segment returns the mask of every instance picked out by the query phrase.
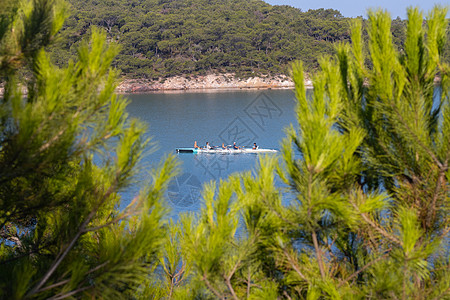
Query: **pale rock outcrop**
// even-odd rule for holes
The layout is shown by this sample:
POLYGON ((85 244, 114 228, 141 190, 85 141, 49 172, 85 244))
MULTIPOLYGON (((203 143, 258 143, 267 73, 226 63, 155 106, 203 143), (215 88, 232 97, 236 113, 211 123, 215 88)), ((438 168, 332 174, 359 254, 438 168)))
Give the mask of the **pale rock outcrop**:
MULTIPOLYGON (((176 76, 156 81, 142 80, 125 80, 118 86, 117 91, 123 93, 172 90, 210 89, 233 89, 256 88, 290 88, 294 87, 293 81, 288 77, 284 75, 280 75, 272 77, 252 77, 245 79, 239 79, 233 73, 216 75, 212 74, 203 76, 194 76, 190 77, 182 76, 176 76)), ((311 85, 311 80, 305 80, 306 85, 311 85)))

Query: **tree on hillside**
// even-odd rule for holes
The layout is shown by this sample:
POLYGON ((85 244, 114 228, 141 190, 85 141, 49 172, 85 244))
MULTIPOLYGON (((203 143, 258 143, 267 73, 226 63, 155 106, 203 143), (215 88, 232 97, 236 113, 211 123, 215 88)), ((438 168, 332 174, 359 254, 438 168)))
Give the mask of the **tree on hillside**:
POLYGON ((306 69, 311 70, 318 68, 317 57, 321 54, 332 53, 332 42, 349 40, 348 20, 335 10, 312 10, 305 13, 298 9, 288 6, 272 6, 261 0, 251 1, 215 1, 197 0, 157 1, 149 0, 135 1, 113 0, 109 1, 73 0, 71 4, 71 15, 64 24, 60 40, 51 50, 51 56, 57 65, 62 66, 66 64, 67 58, 76 56, 76 47, 81 39, 90 32, 90 26, 96 26, 106 29, 108 40, 117 41, 123 48, 113 63, 126 77, 149 78, 167 77, 176 75, 232 72, 247 76, 258 74, 286 74, 288 67, 294 59, 303 59, 306 69), (304 44, 298 51, 291 51, 298 48, 299 40, 304 44), (256 63, 254 57, 264 57, 256 63))
POLYGON ((290 127, 282 146, 282 167, 274 157, 261 159, 256 174, 240 174, 220 183, 217 194, 215 184, 207 186, 203 194, 205 205, 197 219, 187 215, 182 219, 183 231, 181 242, 185 249, 185 259, 192 267, 187 275, 192 277, 192 295, 201 294, 221 299, 328 299, 435 299, 450 298, 449 210, 450 206, 450 132, 449 65, 444 62, 443 51, 447 34, 446 10, 436 7, 429 14, 424 24, 421 11, 409 8, 404 52, 398 53, 392 39, 390 15, 384 11, 369 12, 368 28, 369 44, 364 48, 361 21, 352 22, 352 44, 339 44, 334 59, 325 58, 320 61, 321 71, 314 79, 314 96, 306 97, 302 65, 295 65, 293 71, 296 88, 298 125, 290 127), (287 185, 288 191, 283 191, 275 186, 275 171, 287 185), (368 55, 374 68, 367 69, 365 62, 368 55), (434 85, 436 77, 440 79, 439 86, 434 85))
POLYGON ((170 157, 161 164, 160 168, 152 173, 153 180, 126 208, 119 210, 120 192, 133 182, 133 176, 148 141, 142 137, 146 126, 136 120, 128 119, 125 109, 127 102, 114 94, 117 72, 109 67, 118 50, 117 45, 106 45, 104 34, 94 28, 90 40, 84 42, 78 50, 78 62, 69 62, 67 67, 62 69, 52 65, 44 49, 53 41, 64 20, 67 8, 63 2, 56 0, 19 1, 4 8, 0 15, 0 76, 5 85, 5 92, 0 101, 0 299, 42 298, 128 298, 135 294, 155 266, 165 234, 164 216, 166 209, 161 201, 166 185, 176 169, 176 162, 170 157), (19 84, 26 85, 28 94, 23 96, 19 84), (20 74, 23 69, 29 77, 24 80, 20 74))

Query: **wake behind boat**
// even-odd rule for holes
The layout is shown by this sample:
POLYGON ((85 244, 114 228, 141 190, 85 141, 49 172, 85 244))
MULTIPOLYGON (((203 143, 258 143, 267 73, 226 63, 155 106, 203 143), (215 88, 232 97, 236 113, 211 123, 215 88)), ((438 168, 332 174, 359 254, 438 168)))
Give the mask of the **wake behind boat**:
POLYGON ((216 154, 230 154, 251 153, 274 153, 278 152, 277 150, 273 149, 262 149, 242 148, 238 149, 228 148, 227 149, 219 148, 204 149, 200 148, 176 148, 176 152, 179 153, 195 153, 216 154))

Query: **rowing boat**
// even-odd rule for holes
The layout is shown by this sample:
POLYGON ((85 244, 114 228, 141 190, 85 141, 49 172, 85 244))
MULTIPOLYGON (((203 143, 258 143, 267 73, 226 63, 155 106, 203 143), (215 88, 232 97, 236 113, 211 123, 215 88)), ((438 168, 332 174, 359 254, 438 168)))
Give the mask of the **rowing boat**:
POLYGON ((219 148, 211 149, 189 148, 176 148, 176 152, 179 153, 194 153, 215 154, 231 154, 252 153, 274 153, 278 152, 277 150, 273 149, 254 149, 250 148, 232 149, 225 149, 219 148))

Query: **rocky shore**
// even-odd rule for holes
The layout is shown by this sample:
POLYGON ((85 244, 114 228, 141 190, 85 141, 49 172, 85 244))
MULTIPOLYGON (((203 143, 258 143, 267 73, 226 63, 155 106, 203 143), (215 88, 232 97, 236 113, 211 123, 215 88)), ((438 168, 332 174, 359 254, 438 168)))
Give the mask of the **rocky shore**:
MULTIPOLYGON (((233 74, 213 74, 202 76, 177 76, 154 81, 142 79, 123 79, 116 89, 116 93, 141 93, 157 91, 171 91, 194 90, 235 89, 267 89, 271 88, 275 89, 290 88, 294 88, 294 82, 288 77, 284 75, 279 75, 272 77, 252 77, 245 79, 238 78, 233 74)), ((312 87, 312 82, 306 77, 305 82, 306 87, 312 87)), ((0 82, 0 97, 4 92, 4 87, 0 82)), ((26 94, 26 88, 22 86, 22 93, 26 94)))
MULTIPOLYGON (((294 83, 288 76, 280 75, 273 77, 252 77, 245 79, 239 79, 233 74, 226 74, 214 75, 209 75, 188 77, 190 76, 177 76, 154 81, 134 79, 127 79, 122 81, 122 82, 117 88, 117 93, 141 93, 153 91, 195 90, 218 89, 237 89, 260 88, 290 88, 294 87, 294 83)), ((306 81, 307 86, 311 85, 311 81, 307 80, 306 81)))
MULTIPOLYGON (((182 76, 177 76, 153 81, 141 79, 123 79, 116 89, 116 92, 124 94, 131 93, 142 93, 158 91, 162 92, 190 90, 200 90, 235 89, 275 89, 292 88, 295 86, 293 81, 288 77, 284 75, 280 75, 273 77, 252 77, 245 79, 239 79, 233 74, 223 74, 219 75, 210 75, 190 77, 182 76)), ((312 82, 305 73, 305 87, 312 88, 312 82)), ((4 93, 4 84, 0 82, 0 98, 4 93)), ((22 94, 26 95, 27 91, 25 86, 21 86, 22 94)), ((440 84, 441 78, 436 77, 434 81, 436 85, 440 84)))

